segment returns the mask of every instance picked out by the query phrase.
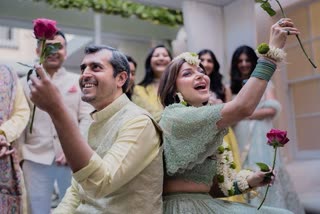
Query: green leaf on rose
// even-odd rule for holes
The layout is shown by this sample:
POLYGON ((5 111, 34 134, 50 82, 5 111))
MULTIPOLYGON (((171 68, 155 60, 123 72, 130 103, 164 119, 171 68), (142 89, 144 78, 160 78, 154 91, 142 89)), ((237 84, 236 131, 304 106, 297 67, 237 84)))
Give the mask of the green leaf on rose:
POLYGON ((46 58, 46 57, 59 51, 62 47, 61 43, 56 43, 52 44, 48 44, 45 46, 44 53, 44 58, 46 58))
POLYGON ((262 172, 266 172, 270 171, 269 166, 267 164, 260 162, 256 163, 257 167, 258 165, 259 167, 262 172))
POLYGON ((274 16, 276 13, 273 9, 268 1, 269 0, 256 0, 256 3, 260 3, 261 4, 260 7, 267 12, 270 16, 274 16))

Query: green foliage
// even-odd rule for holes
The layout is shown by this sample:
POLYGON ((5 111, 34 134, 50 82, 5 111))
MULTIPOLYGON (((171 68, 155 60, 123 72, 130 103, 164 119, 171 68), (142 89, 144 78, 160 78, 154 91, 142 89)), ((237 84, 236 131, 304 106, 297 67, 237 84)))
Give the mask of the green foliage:
POLYGON ((261 171, 264 172, 266 172, 270 171, 269 166, 263 163, 259 162, 255 164, 259 166, 261 171))
POLYGON ((267 1, 269 0, 256 0, 256 3, 260 3, 261 4, 260 7, 267 12, 270 16, 274 16, 276 13, 272 8, 269 2, 267 1))
POLYGON ((172 26, 183 25, 183 19, 181 10, 176 10, 163 7, 158 7, 145 5, 138 3, 133 2, 126 0, 32 0, 38 2, 44 1, 49 4, 56 8, 69 9, 73 9, 71 8, 82 10, 92 9, 93 11, 112 15, 119 15, 125 18, 129 17, 134 16, 140 19, 150 21, 156 24, 160 24, 172 26))

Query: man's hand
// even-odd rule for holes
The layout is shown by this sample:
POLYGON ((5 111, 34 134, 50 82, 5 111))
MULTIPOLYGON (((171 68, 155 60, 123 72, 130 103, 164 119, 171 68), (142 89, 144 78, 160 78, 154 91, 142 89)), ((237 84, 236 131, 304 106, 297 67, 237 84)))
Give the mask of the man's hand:
POLYGON ((0 158, 2 158, 13 153, 14 151, 14 149, 11 149, 10 151, 9 147, 10 145, 7 141, 6 137, 4 135, 0 135, 0 158))
POLYGON ((62 98, 60 93, 58 89, 51 81, 40 66, 35 66, 37 74, 39 75, 39 78, 32 76, 30 78, 32 83, 30 86, 30 92, 31 90, 30 97, 31 101, 39 108, 49 113, 49 114, 59 110, 59 108, 62 103, 62 98))

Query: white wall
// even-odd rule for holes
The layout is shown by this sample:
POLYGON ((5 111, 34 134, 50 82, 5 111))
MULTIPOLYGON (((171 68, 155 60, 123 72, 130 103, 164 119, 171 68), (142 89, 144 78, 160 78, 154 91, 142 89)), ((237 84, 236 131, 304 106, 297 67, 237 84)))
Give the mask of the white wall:
POLYGON ((227 72, 229 75, 229 70, 233 53, 238 46, 243 45, 247 45, 253 48, 255 48, 257 44, 256 27, 256 23, 255 4, 253 0, 238 0, 228 5, 224 8, 225 32, 225 55, 226 53, 225 62, 225 67, 227 68, 227 72))
POLYGON ((197 52, 204 48, 211 49, 215 54, 222 67, 221 71, 223 71, 223 65, 224 51, 224 40, 223 11, 221 7, 217 7, 209 4, 201 3, 193 1, 184 1, 183 4, 184 21, 185 29, 187 33, 188 37, 187 44, 188 42, 188 51, 197 52))

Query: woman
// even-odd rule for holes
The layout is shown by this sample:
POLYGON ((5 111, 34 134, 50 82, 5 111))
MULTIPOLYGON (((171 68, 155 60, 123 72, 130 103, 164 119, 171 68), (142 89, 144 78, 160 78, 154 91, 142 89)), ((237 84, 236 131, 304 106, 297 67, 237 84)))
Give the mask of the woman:
POLYGON ((7 66, 0 65, 0 165, 2 170, 0 178, 0 188, 1 196, 0 205, 2 213, 10 213, 13 211, 16 213, 26 213, 25 198, 22 198, 22 193, 24 193, 21 172, 15 152, 12 148, 12 144, 20 135, 25 128, 29 119, 30 111, 21 86, 18 81, 16 74, 10 70, 7 66))
POLYGON ((198 54, 201 61, 201 63, 204 67, 208 76, 209 76, 210 80, 210 94, 211 92, 210 100, 212 100, 212 103, 219 103, 223 102, 223 103, 231 101, 232 97, 232 94, 229 88, 225 86, 222 82, 223 75, 219 72, 220 66, 220 65, 214 54, 211 50, 207 49, 202 49, 198 54))
MULTIPOLYGON (((198 53, 201 63, 204 67, 206 72, 210 79, 210 93, 209 104, 216 104, 223 103, 231 101, 232 97, 231 90, 222 83, 223 75, 219 72, 220 68, 220 65, 215 55, 211 50, 207 49, 203 49, 198 53)), ((241 167, 239 151, 236 139, 232 129, 229 126, 228 134, 224 137, 224 141, 230 145, 236 167, 236 172, 240 171, 241 167)), ((245 202, 244 201, 243 197, 239 196, 235 196, 228 198, 228 200, 241 202, 245 202)))
POLYGON ((172 59, 171 54, 167 48, 163 45, 158 45, 151 50, 146 59, 145 66, 145 76, 141 83, 135 86, 132 96, 132 101, 149 112, 150 112, 154 119, 158 122, 160 119, 163 108, 158 98, 157 93, 161 76, 165 69, 172 59))
MULTIPOLYGON (((166 175, 164 185, 164 213, 168 214, 175 213, 256 213, 256 208, 246 204, 224 201, 211 197, 209 193, 214 196, 229 196, 246 192, 258 187, 269 184, 273 181, 265 178, 274 172, 254 172, 247 170, 242 170, 236 174, 234 170, 234 165, 231 152, 227 145, 222 143, 228 127, 232 124, 252 114, 263 94, 268 82, 276 68, 274 60, 270 58, 262 57, 251 77, 235 99, 225 104, 208 105, 210 80, 200 62, 194 54, 186 53, 181 55, 170 63, 162 77, 159 88, 160 102, 165 106, 160 123, 163 130, 165 169, 166 175)), ((273 25, 269 45, 279 49, 284 47, 288 30, 291 35, 299 34, 290 19, 282 19, 283 27, 277 24, 273 25)), ((260 213, 291 213, 285 210, 267 207, 262 207, 260 213)))
POLYGON ((128 60, 130 71, 130 77, 129 82, 126 93, 127 97, 131 100, 132 95, 135 84, 135 76, 137 67, 137 63, 136 62, 133 58, 133 57, 126 55, 127 60, 128 60))
MULTIPOLYGON (((254 167, 256 162, 270 163, 271 164, 273 160, 273 151, 266 143, 266 138, 265 134, 273 127, 272 121, 281 110, 281 104, 276 100, 273 83, 269 82, 265 92, 253 114, 238 123, 233 127, 239 146, 242 165, 243 168, 250 168, 254 167)), ((297 194, 294 190, 293 184, 291 183, 289 175, 281 161, 281 156, 277 160, 277 171, 278 177, 273 186, 269 191, 269 196, 265 202, 266 205, 274 207, 288 209, 295 213, 304 213, 304 209, 299 201, 297 194)), ((258 59, 253 49, 247 46, 242 46, 237 48, 232 57, 231 74, 231 89, 234 96, 238 94, 242 87, 244 80, 248 79, 253 71, 258 59)), ((259 205, 260 201, 258 198, 250 200, 250 203, 254 205, 259 205)), ((266 189, 262 187, 258 193, 262 197, 266 189)))

